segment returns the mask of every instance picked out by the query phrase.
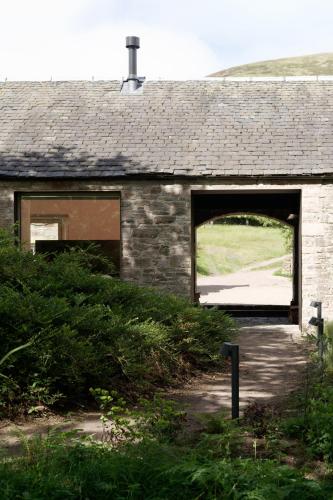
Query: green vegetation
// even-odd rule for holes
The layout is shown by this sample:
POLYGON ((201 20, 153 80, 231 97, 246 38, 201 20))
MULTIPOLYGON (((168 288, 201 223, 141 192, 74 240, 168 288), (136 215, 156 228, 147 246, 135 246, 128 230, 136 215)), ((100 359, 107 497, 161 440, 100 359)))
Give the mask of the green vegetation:
POLYGON ((333 321, 328 321, 330 322, 325 322, 325 357, 324 355, 325 368, 328 376, 333 379, 333 321))
POLYGON ((209 76, 219 77, 230 76, 294 76, 317 75, 333 75, 333 53, 320 53, 317 54, 302 56, 262 61, 243 65, 230 68, 225 70, 219 71, 209 76))
POLYGON ((29 252, 20 251, 5 234, 0 239, 0 356, 1 361, 0 415, 12 416, 18 413, 35 412, 39 406, 56 407, 91 403, 90 387, 117 388, 121 393, 135 395, 153 392, 155 388, 184 379, 196 369, 207 369, 220 363, 218 351, 222 341, 229 338, 234 322, 222 312, 193 307, 187 300, 123 282, 117 279, 96 274, 96 255, 91 256, 89 252, 78 250, 52 256, 34 255, 29 252), (12 350, 27 344, 24 349, 12 350))
MULTIPOLYGON (((25 442, 25 452, 22 457, 2 460, 0 464, 0 488, 3 500, 13 500, 18 498, 37 499, 92 499, 96 500, 119 499, 204 499, 293 500, 299 498, 311 500, 325 500, 333 497, 333 481, 327 473, 325 478, 315 477, 312 463, 296 466, 285 465, 290 457, 290 448, 297 448, 294 442, 284 450, 278 441, 282 439, 282 433, 276 422, 267 419, 267 409, 251 408, 245 421, 239 424, 225 420, 224 415, 207 418, 205 429, 197 437, 182 433, 179 423, 179 412, 169 403, 160 408, 153 405, 142 411, 143 419, 136 434, 129 432, 125 441, 97 443, 81 438, 75 433, 54 433, 43 439, 39 438, 25 442)), ((114 413, 112 417, 117 430, 125 431, 129 424, 114 418, 114 413)))
POLYGON ((292 274, 291 276, 290 272, 286 272, 286 271, 279 267, 279 268, 275 269, 277 270, 272 275, 282 277, 290 279, 292 278, 292 274))
POLYGON ((300 472, 271 460, 212 458, 209 448, 194 450, 184 450, 179 447, 150 441, 128 446, 120 451, 94 446, 75 445, 71 447, 42 442, 35 450, 35 456, 1 464, 0 469, 0 484, 3 500, 13 500, 18 498, 37 499, 89 499, 93 500, 120 499, 181 499, 204 498, 208 500, 219 499, 258 499, 262 500, 293 499, 297 498, 318 500, 331 498, 333 491, 331 485, 305 479, 300 472))
MULTIPOLYGON (((102 443, 80 435, 78 431, 62 433, 54 429, 44 438, 22 439, 23 451, 21 456, 1 456, 0 461, 0 498, 4 500, 67 500, 149 499, 266 500, 327 500, 333 498, 333 394, 331 366, 332 326, 329 322, 326 329, 327 348, 323 373, 318 373, 316 354, 304 378, 304 388, 282 413, 275 407, 254 403, 248 406, 239 422, 227 420, 223 414, 204 417, 200 431, 192 432, 188 426, 186 412, 174 402, 166 400, 156 392, 157 388, 185 377, 194 369, 206 369, 217 365, 219 345, 232 333, 233 322, 222 313, 194 307, 184 300, 99 275, 96 270, 106 267, 87 251, 73 251, 55 256, 42 256, 20 251, 6 235, 0 238, 0 337, 0 399, 2 415, 14 415, 23 411, 33 411, 36 404, 51 406, 98 402, 104 430, 102 443)), ((269 230, 272 245, 278 228, 242 227, 242 232, 269 230)), ((214 228, 228 231, 231 226, 221 225, 214 228)))
MULTIPOLYGON (((311 364, 307 367, 303 394, 299 394, 299 398, 294 412, 294 416, 284 419, 280 424, 280 429, 283 435, 302 442, 305 448, 306 455, 325 464, 328 472, 331 478, 333 473, 333 392, 332 349, 332 340, 333 322, 328 322, 325 329, 326 342, 324 344, 324 364, 319 364, 319 352, 313 352, 311 364)), ((309 340, 315 341, 318 346, 316 337, 309 336, 309 340)))
POLYGON ((260 263, 253 269, 258 270, 274 270, 279 271, 281 265, 281 261, 279 260, 270 264, 264 265, 260 265, 260 263))
POLYGON ((284 430, 287 435, 294 438, 301 438, 306 445, 307 449, 311 456, 329 463, 333 464, 333 385, 326 383, 311 386, 306 402, 303 414, 290 419, 284 422, 284 430))
POLYGON ((251 265, 280 256, 286 255, 289 251, 285 243, 284 230, 278 227, 269 227, 217 224, 206 224, 199 227, 197 231, 197 269, 200 274, 204 275, 225 274, 235 272, 247 266, 251 265))

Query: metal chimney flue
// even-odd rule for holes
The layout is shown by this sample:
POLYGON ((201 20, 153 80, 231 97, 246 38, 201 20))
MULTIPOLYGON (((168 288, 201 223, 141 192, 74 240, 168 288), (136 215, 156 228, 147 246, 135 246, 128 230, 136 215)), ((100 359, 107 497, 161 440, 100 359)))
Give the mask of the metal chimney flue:
POLYGON ((137 89, 141 87, 144 80, 142 77, 138 77, 137 72, 137 51, 140 47, 140 38, 136 36, 126 36, 126 46, 129 50, 129 73, 127 78, 124 83, 128 84, 123 88, 123 92, 127 93, 131 93, 136 91, 137 89))
POLYGON ((137 51, 140 47, 140 41, 139 37, 133 36, 130 36, 126 37, 126 46, 129 50, 129 73, 128 80, 137 80, 137 51))

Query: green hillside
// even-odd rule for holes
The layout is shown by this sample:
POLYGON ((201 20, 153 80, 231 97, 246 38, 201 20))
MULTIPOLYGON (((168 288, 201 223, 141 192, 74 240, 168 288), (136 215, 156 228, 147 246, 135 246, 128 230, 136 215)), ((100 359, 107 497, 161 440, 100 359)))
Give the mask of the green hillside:
POLYGON ((329 52, 302 56, 262 61, 244 65, 232 67, 209 75, 213 77, 236 76, 294 76, 317 75, 333 75, 333 52, 329 52))

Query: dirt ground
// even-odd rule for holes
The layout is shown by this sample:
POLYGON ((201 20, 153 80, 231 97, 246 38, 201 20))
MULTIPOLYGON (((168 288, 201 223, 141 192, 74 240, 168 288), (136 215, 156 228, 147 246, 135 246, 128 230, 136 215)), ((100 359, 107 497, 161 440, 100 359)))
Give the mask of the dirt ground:
MULTIPOLYGON (((294 325, 286 325, 280 322, 260 318, 256 319, 242 320, 239 336, 234 342, 240 345, 240 409, 244 408, 251 401, 271 403, 285 397, 298 386, 303 376, 307 360, 306 345, 300 334, 298 327, 294 325)), ((39 418, 15 423, 5 422, 0 423, 0 444, 11 453, 20 453, 20 435, 28 437, 40 434, 45 434, 55 428, 66 431, 74 429, 81 429, 84 434, 93 434, 96 438, 100 438, 102 434, 102 427, 98 413, 84 413, 69 414, 67 418, 56 416, 39 418)), ((216 373, 212 375, 205 375, 193 380, 187 387, 169 392, 168 397, 177 400, 187 411, 192 421, 199 414, 216 412, 225 409, 228 413, 231 405, 230 388, 230 375, 227 370, 226 373, 216 373)))

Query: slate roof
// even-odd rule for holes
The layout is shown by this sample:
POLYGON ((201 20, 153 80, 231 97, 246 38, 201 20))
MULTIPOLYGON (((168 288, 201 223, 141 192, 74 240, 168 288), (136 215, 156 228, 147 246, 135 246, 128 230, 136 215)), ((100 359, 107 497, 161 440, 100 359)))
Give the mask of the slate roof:
POLYGON ((117 81, 105 82, 8 82, 0 84, 0 177, 51 178, 141 176, 257 176, 333 174, 333 81, 204 81, 166 81, 145 83, 142 94, 126 95, 120 93, 121 83, 117 81))

